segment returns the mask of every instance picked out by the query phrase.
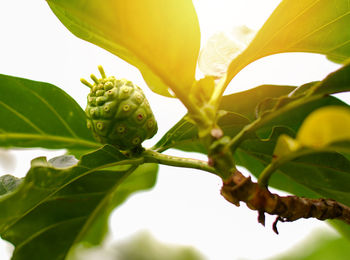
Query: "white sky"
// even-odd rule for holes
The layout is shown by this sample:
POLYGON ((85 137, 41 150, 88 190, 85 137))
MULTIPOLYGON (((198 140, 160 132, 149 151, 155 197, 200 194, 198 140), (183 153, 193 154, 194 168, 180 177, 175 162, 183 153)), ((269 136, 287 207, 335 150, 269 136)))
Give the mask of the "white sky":
MULTIPOLYGON (((181 169, 161 166, 157 185, 151 192, 136 194, 113 213, 111 220, 111 232, 110 241, 123 239, 141 230, 148 230, 158 239, 165 242, 192 245, 211 260, 254 259, 263 259, 284 251, 319 228, 328 228, 324 223, 313 220, 303 220, 293 223, 279 224, 280 236, 275 235, 270 227, 274 218, 268 216, 266 229, 256 222, 257 214, 243 206, 238 208, 225 201, 219 194, 221 184, 219 179, 211 175, 192 170, 181 169)), ((81 106, 85 108, 88 89, 79 82, 80 77, 88 78, 91 73, 98 74, 97 65, 102 64, 107 74, 129 79, 144 89, 153 109, 159 125, 159 131, 155 138, 147 142, 146 146, 152 145, 175 123, 181 118, 186 111, 179 101, 159 96, 149 91, 138 71, 133 67, 109 53, 91 44, 78 39, 66 30, 53 14, 44 0, 1 0, 0 5, 0 73, 51 83, 60 87, 76 99, 81 106)), ((311 81, 321 79, 338 67, 321 56, 312 54, 284 54, 265 58, 255 62, 239 73, 229 86, 228 93, 253 87, 263 84, 285 84, 298 85, 311 81)), ((217 30, 227 30, 236 24, 245 24, 254 29, 259 28, 279 2, 274 0, 236 0, 194 0, 197 8, 202 29, 202 43, 217 30)), ((0 168, 2 174, 10 173, 22 177, 28 168, 30 160, 38 156, 46 155, 50 158, 63 153, 62 151, 46 151, 37 149, 33 151, 11 151, 17 161, 17 165, 0 168)), ((0 260, 9 260, 10 247, 4 242, 0 242, 0 260)), ((184 155, 180 151, 167 151, 176 155, 184 155)), ((191 153, 189 156, 205 158, 191 153)))

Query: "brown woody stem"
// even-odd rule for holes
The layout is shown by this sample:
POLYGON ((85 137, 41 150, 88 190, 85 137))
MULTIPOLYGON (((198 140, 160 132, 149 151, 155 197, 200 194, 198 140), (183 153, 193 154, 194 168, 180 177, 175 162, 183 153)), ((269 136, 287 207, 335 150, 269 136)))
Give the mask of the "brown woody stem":
POLYGON ((288 196, 282 197, 276 194, 271 193, 268 189, 253 182, 250 177, 246 177, 236 170, 235 170, 229 179, 225 180, 222 187, 221 192, 225 199, 237 206, 239 206, 239 202, 245 202, 250 209, 259 211, 258 221, 265 226, 265 213, 273 215, 277 215, 276 221, 273 225, 273 229, 278 235, 277 226, 277 222, 291 222, 303 218, 316 218, 320 220, 334 219, 338 219, 350 224, 350 209, 349 207, 331 199, 312 199, 295 196, 288 196))

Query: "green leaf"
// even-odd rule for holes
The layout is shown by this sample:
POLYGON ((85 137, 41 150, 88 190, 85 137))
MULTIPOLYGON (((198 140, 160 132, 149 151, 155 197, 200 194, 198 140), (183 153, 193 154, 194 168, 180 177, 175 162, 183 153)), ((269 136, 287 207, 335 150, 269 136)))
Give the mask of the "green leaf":
POLYGON ((283 106, 277 106, 273 109, 267 113, 263 114, 258 125, 255 129, 258 136, 262 138, 267 138, 271 134, 271 130, 276 126, 286 126, 292 129, 296 132, 300 127, 305 118, 313 111, 322 107, 329 106, 339 106, 348 107, 347 104, 331 96, 327 96, 320 98, 299 100, 295 100, 295 102, 285 101, 289 105, 283 106))
POLYGON ((289 94, 281 97, 273 98, 266 99, 259 103, 259 106, 257 107, 256 114, 260 117, 279 111, 282 108, 293 102, 298 103, 299 107, 302 103, 306 103, 317 98, 321 98, 325 95, 334 94, 342 92, 350 91, 350 64, 346 64, 341 68, 331 73, 325 78, 321 81, 307 83, 297 88, 289 94))
POLYGON ((273 153, 274 160, 279 159, 290 156, 292 153, 298 154, 298 153, 301 147, 302 148, 301 144, 294 139, 287 135, 283 134, 281 134, 278 139, 273 153))
POLYGON ((257 111, 259 104, 265 100, 282 97, 287 95, 296 89, 294 86, 274 85, 262 85, 245 91, 225 96, 223 98, 220 105, 220 109, 240 114, 252 121, 256 119, 257 115, 257 111))
POLYGON ((169 89, 170 87, 179 99, 186 98, 187 92, 195 79, 195 73, 200 43, 200 34, 198 20, 191 0, 172 0, 164 1, 152 0, 146 1, 140 0, 136 1, 108 0, 99 1, 93 0, 49 0, 48 3, 51 9, 64 25, 76 36, 99 46, 118 56, 138 68, 151 89, 160 95, 171 96, 169 89))
POLYGON ((0 146, 5 147, 40 147, 54 149, 58 148, 75 149, 92 149, 102 146, 94 141, 92 135, 86 126, 85 113, 77 103, 67 94, 57 87, 47 83, 40 82, 14 77, 4 75, 0 75, 0 146))
MULTIPOLYGON (((231 136, 235 135, 246 125, 251 121, 255 119, 255 111, 256 107, 262 100, 274 97, 278 97, 282 95, 286 95, 295 89, 295 87, 288 86, 268 85, 264 85, 245 91, 229 95, 223 97, 220 108, 221 109, 229 112, 219 120, 219 126, 223 128, 225 134, 231 136)), ((175 148, 187 151, 206 153, 204 146, 199 141, 196 127, 191 123, 187 121, 184 117, 162 137, 155 147, 159 150, 163 151, 170 148, 175 148)))
POLYGON ((108 145, 96 151, 83 156, 79 163, 67 168, 55 168, 44 158, 38 158, 32 161, 32 166, 22 184, 14 191, 5 196, 0 197, 0 233, 2 238, 7 240, 15 245, 15 250, 12 259, 64 259, 70 249, 79 242, 85 245, 94 245, 101 242, 108 228, 108 217, 112 210, 126 199, 129 194, 138 190, 147 189, 154 185, 157 171, 157 165, 142 165, 132 174, 136 167, 131 165, 137 163, 139 159, 128 159, 113 147, 108 145), (100 170, 103 168, 114 166, 108 170, 100 170), (41 250, 37 250, 40 246, 41 250))
POLYGON ((350 17, 349 4, 347 0, 305 0, 301 1, 289 0, 284 0, 275 10, 260 30, 254 39, 245 51, 235 59, 231 63, 228 70, 226 82, 224 86, 226 87, 233 77, 248 64, 260 58, 273 54, 289 52, 306 52, 317 53, 326 55, 333 60, 343 62, 350 57, 350 30, 348 29, 350 25, 350 17))

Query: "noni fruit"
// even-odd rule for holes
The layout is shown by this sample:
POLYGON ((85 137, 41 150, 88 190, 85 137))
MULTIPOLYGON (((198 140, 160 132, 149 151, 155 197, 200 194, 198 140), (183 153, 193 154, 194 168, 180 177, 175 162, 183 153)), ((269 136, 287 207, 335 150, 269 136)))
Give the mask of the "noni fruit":
POLYGON ((99 68, 102 78, 98 79, 94 74, 90 75, 95 84, 90 83, 84 79, 80 79, 82 83, 88 86, 91 90, 87 98, 87 106, 85 111, 87 118, 87 127, 92 130, 93 135, 97 141, 103 144, 111 144, 121 150, 130 150, 139 147, 144 140, 153 137, 157 131, 157 123, 149 104, 141 88, 135 85, 130 81, 123 79, 117 79, 113 76, 107 77, 101 65, 99 68))

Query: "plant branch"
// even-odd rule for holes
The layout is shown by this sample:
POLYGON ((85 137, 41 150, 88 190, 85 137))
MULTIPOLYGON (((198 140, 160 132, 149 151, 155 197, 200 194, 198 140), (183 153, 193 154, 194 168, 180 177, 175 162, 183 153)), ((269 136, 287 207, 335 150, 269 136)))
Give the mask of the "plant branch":
POLYGON ((350 208, 347 206, 331 199, 312 199, 295 196, 290 196, 282 197, 276 194, 271 193, 267 188, 262 187, 258 184, 251 181, 251 179, 244 176, 236 169, 229 180, 224 181, 221 193, 225 199, 237 206, 239 206, 241 201, 246 203, 249 208, 253 210, 257 210, 259 213, 258 222, 265 225, 265 213, 277 216, 276 220, 273 225, 273 229, 278 235, 277 225, 278 221, 285 222, 291 222, 303 218, 316 218, 320 220, 333 219, 338 219, 350 224, 350 208))
POLYGON ((190 168, 197 169, 208 172, 212 173, 217 174, 217 172, 214 167, 209 166, 207 162, 200 160, 180 157, 162 154, 152 150, 145 150, 141 155, 144 159, 145 164, 146 163, 155 163, 172 166, 190 168))

